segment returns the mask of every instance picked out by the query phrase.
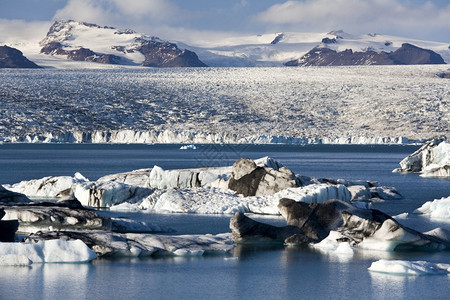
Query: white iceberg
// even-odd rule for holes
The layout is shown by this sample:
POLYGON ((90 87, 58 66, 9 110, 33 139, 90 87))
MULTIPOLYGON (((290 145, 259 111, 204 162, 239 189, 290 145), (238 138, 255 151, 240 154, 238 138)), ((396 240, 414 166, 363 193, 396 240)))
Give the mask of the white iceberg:
POLYGON ((2 185, 7 189, 11 191, 24 194, 31 198, 41 197, 39 198, 55 198, 69 195, 71 194, 72 186, 75 184, 88 181, 84 176, 77 172, 73 177, 69 176, 52 176, 26 181, 22 181, 18 183, 11 185, 2 185))
POLYGON ((415 261, 393 260, 388 260, 382 259, 372 263, 368 270, 375 272, 384 273, 394 274, 399 275, 412 275, 416 276, 423 275, 444 275, 450 273, 450 264, 439 263, 435 263, 424 261, 415 261))
POLYGON ((88 262, 98 257, 97 254, 93 251, 81 240, 70 240, 56 239, 54 240, 41 241, 34 243, 35 242, 15 243, 0 243, 0 264, 10 265, 12 264, 21 265, 35 263, 81 263, 88 262))
POLYGON ((218 254, 223 254, 227 253, 234 248, 234 243, 231 236, 231 233, 195 235, 166 235, 135 233, 119 233, 104 231, 67 231, 55 232, 50 231, 46 232, 38 232, 28 237, 28 240, 40 243, 44 240, 51 240, 58 237, 66 240, 73 241, 78 238, 86 241, 92 249, 100 256, 131 257, 170 256, 198 256, 211 253, 218 254))
POLYGON ((242 195, 236 195, 233 191, 214 188, 170 189, 163 191, 159 191, 158 196, 152 194, 140 203, 135 205, 141 208, 157 212, 195 213, 206 214, 233 214, 237 212, 279 215, 278 204, 280 199, 285 198, 289 198, 297 201, 311 203, 321 203, 331 199, 336 199, 350 202, 351 195, 345 186, 341 185, 315 184, 302 187, 292 188, 286 189, 272 195, 243 197, 242 195))
POLYGON ((343 238, 342 234, 336 231, 330 231, 330 234, 324 239, 318 243, 312 245, 313 248, 317 249, 330 254, 342 255, 353 256, 354 252, 353 248, 352 248, 348 242, 338 242, 339 238, 343 238))
POLYGON ((133 170, 132 171, 114 174, 107 175, 102 177, 97 180, 97 182, 115 182, 122 183, 134 186, 147 188, 149 186, 148 182, 150 176, 151 168, 147 168, 143 169, 133 170))
POLYGON ((414 211, 414 213, 427 215, 428 216, 432 219, 445 219, 449 220, 450 218, 450 197, 444 198, 443 196, 443 198, 425 202, 422 206, 414 211))
POLYGON ((193 144, 189 144, 191 145, 184 145, 180 147, 180 150, 197 150, 197 147, 193 144))
POLYGON ((393 170, 395 172, 416 172, 421 173, 421 176, 426 177, 450 177, 450 143, 445 141, 431 140, 423 145, 422 147, 407 157, 403 159, 400 163, 401 168, 393 170))
POLYGON ((74 185, 73 190, 74 196, 80 201, 83 206, 88 206, 96 208, 101 208, 110 207, 127 201, 132 203, 140 200, 146 197, 153 192, 151 189, 143 188, 136 186, 132 186, 124 183, 113 181, 103 181, 99 182, 82 182, 74 185))

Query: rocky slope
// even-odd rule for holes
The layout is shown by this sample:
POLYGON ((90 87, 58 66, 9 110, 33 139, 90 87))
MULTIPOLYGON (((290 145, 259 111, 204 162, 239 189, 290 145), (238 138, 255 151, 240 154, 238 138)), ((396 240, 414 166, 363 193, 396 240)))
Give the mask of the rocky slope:
POLYGON ((118 30, 112 27, 104 27, 94 24, 72 21, 56 21, 51 27, 47 35, 40 43, 42 54, 53 55, 66 56, 69 60, 93 62, 107 64, 134 65, 138 65, 150 67, 205 67, 206 65, 200 61, 195 53, 188 50, 182 50, 178 48, 176 44, 164 41, 156 37, 151 37, 139 34, 131 30, 118 30))
POLYGON ((393 52, 388 53, 383 51, 377 52, 371 49, 363 52, 354 52, 350 49, 347 49, 341 52, 338 52, 327 47, 327 43, 336 43, 336 40, 324 39, 320 45, 314 48, 302 57, 299 59, 290 61, 285 64, 287 66, 339 66, 362 65, 406 65, 429 64, 445 64, 443 58, 435 52, 430 50, 421 48, 405 42, 401 47, 393 52))
POLYGON ((25 57, 22 52, 17 49, 11 47, 5 46, 0 46, 0 68, 38 68, 40 67, 25 57))

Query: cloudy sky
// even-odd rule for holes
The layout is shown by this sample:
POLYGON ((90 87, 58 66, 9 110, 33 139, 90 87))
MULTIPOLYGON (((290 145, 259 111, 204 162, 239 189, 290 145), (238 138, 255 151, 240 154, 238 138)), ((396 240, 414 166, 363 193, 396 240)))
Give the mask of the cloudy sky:
POLYGON ((265 0, 229 0, 225 1, 213 0, 0 0, 0 42, 5 33, 13 34, 32 35, 38 31, 47 30, 51 20, 72 19, 121 28, 130 28, 143 33, 160 36, 162 38, 188 42, 192 40, 246 34, 259 34, 285 31, 308 32, 325 32, 341 29, 351 34, 380 33, 418 39, 446 42, 450 42, 450 0, 309 0, 287 1, 265 0), (10 29, 12 24, 16 29, 10 29))

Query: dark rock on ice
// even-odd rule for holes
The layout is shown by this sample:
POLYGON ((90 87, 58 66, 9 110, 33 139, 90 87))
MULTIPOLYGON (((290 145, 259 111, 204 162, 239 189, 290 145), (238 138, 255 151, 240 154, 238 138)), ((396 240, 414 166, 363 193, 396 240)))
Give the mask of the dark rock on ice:
POLYGON ((64 50, 62 44, 58 42, 50 42, 42 47, 41 52, 42 53, 50 55, 67 55, 68 59, 76 61, 86 61, 107 64, 121 64, 121 57, 115 55, 107 54, 100 54, 93 51, 87 48, 81 47, 75 50, 64 50))
POLYGON ((6 189, 1 185, 0 186, 0 205, 15 205, 19 203, 30 203, 31 201, 28 197, 23 194, 11 191, 6 189))
POLYGON ((300 182, 292 172, 284 166, 278 169, 274 169, 269 167, 258 167, 253 160, 246 158, 240 158, 233 164, 232 171, 228 184, 228 188, 235 191, 239 194, 246 196, 268 195, 273 194, 288 188, 300 186, 300 182))
POLYGON ((18 229, 19 224, 18 220, 1 220, 5 215, 5 212, 3 208, 0 208, 0 238, 0 242, 14 242, 15 238, 15 234, 18 229))
POLYGON ((135 257, 140 256, 163 256, 167 255, 184 256, 197 256, 206 253, 226 253, 232 249, 234 245, 230 234, 206 235, 183 235, 179 236, 173 235, 142 234, 132 233, 118 233, 102 231, 75 231, 45 232, 39 231, 27 237, 26 240, 37 241, 56 239, 76 240, 77 239, 82 240, 85 244, 99 255, 105 257, 116 256, 131 256, 135 257))
POLYGON ((193 51, 179 49, 176 44, 170 43, 166 41, 162 41, 159 39, 153 38, 150 40, 138 39, 137 41, 140 45, 135 49, 144 55, 145 59, 142 65, 149 67, 207 67, 204 63, 199 60, 197 55, 193 51))
POLYGON ((238 242, 265 241, 277 241, 282 242, 287 238, 295 234, 302 235, 301 229, 295 226, 276 227, 271 225, 258 222, 246 216, 243 212, 238 212, 231 218, 230 223, 230 227, 234 241, 238 242))
POLYGON ((12 206, 4 206, 3 209, 5 210, 7 219, 17 219, 19 222, 19 230, 22 232, 33 232, 37 230, 47 230, 50 228, 56 230, 83 229, 84 230, 96 230, 100 229, 105 230, 110 230, 112 226, 112 222, 110 218, 102 217, 94 211, 86 209, 76 209, 70 208, 62 203, 43 202, 41 203, 28 204, 12 206))
POLYGON ((277 34, 275 38, 271 42, 272 45, 278 44, 284 37, 285 35, 282 33, 278 33, 280 34, 277 34))
POLYGON ((328 237, 331 231, 336 231, 340 234, 337 242, 348 242, 351 246, 369 249, 394 251, 413 250, 442 250, 450 247, 450 242, 439 237, 421 233, 410 228, 404 226, 388 215, 378 210, 357 208, 348 203, 337 200, 330 200, 323 203, 315 204, 304 203, 285 198, 280 200, 278 207, 280 212, 287 222, 287 227, 277 227, 259 223, 246 217, 239 213, 231 218, 230 225, 233 235, 233 239, 237 242, 243 242, 261 240, 283 241, 287 244, 317 243, 328 237))
POLYGON ((0 46, 0 68, 41 68, 33 62, 27 59, 20 50, 11 47, 5 46, 0 46))

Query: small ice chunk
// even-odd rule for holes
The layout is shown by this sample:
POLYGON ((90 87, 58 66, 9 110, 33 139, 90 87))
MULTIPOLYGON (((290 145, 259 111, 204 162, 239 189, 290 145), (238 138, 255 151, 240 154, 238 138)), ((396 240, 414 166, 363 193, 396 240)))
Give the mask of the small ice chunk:
POLYGON ((204 252, 204 250, 200 249, 178 249, 174 251, 173 250, 173 254, 177 256, 202 256, 204 252))
POLYGON ((444 198, 444 197, 440 199, 434 199, 436 200, 426 202, 419 208, 414 211, 414 213, 422 214, 427 215, 432 219, 449 219, 450 217, 450 197, 444 198))
POLYGON ((197 147, 195 145, 191 144, 189 145, 184 145, 180 147, 180 150, 197 150, 197 147))
POLYGON ((437 263, 433 263, 424 261, 414 261, 392 260, 388 260, 382 259, 372 263, 368 270, 375 272, 395 274, 398 275, 411 275, 415 276, 424 275, 435 275, 446 274, 450 273, 450 264, 437 263))

